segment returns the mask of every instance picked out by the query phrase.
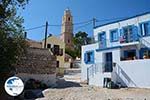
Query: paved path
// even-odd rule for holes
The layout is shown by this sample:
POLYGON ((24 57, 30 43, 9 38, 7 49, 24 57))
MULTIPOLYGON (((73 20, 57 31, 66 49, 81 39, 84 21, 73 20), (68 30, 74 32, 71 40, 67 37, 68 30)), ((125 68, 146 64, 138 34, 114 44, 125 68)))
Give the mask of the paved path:
POLYGON ((57 86, 55 88, 47 89, 43 91, 44 98, 39 98, 36 100, 150 100, 150 89, 141 89, 131 88, 113 89, 108 89, 100 87, 88 86, 84 84, 84 85, 79 83, 80 81, 80 73, 75 73, 77 74, 71 73, 70 73, 66 75, 65 74, 64 78, 58 80, 57 82, 57 86))
POLYGON ((45 98, 40 98, 36 100, 150 100, 150 89, 137 89, 133 88, 127 89, 128 88, 120 89, 109 89, 97 87, 83 86, 85 87, 73 87, 61 89, 47 89, 43 91, 44 97, 45 98))

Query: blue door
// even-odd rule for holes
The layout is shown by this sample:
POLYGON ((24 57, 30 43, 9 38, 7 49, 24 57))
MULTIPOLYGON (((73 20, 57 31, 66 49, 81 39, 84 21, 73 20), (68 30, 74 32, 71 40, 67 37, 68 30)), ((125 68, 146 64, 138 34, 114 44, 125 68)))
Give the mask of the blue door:
POLYGON ((112 57, 112 52, 108 52, 110 53, 106 53, 105 58, 106 56, 105 61, 105 72, 112 72, 113 68, 112 64, 113 66, 112 62, 113 64, 112 57))

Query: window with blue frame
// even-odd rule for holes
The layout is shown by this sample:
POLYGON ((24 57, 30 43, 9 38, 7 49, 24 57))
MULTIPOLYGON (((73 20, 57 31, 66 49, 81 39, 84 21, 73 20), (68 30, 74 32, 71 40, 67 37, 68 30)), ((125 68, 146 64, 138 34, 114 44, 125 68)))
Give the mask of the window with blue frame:
POLYGON ((102 48, 106 47, 106 32, 102 32, 98 34, 99 47, 102 48))
POLYGON ((125 38, 126 42, 130 42, 132 39, 132 37, 131 37, 133 33, 132 30, 132 26, 127 26, 123 28, 125 38))
POLYGON ((138 40, 138 29, 136 25, 128 25, 130 26, 123 27, 120 32, 120 42, 122 43, 126 43, 136 41, 138 40))
POLYGON ((141 36, 149 36, 150 34, 150 21, 146 22, 144 22, 140 24, 140 30, 141 36))
POLYGON ((87 64, 93 64, 94 62, 94 51, 87 51, 86 53, 85 51, 84 58, 84 62, 87 64))
POLYGON ((110 33, 110 41, 113 42, 117 42, 118 40, 118 29, 113 29, 115 30, 111 30, 110 33))

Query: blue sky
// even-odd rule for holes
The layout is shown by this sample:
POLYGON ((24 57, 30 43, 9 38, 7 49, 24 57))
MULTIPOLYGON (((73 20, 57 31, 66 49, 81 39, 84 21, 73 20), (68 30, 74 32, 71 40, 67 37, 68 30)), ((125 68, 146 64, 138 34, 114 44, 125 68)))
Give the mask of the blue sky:
MULTIPOLYGON (((39 26, 44 25, 47 20, 49 24, 56 25, 60 25, 61 23, 62 17, 64 13, 64 10, 69 7, 72 13, 73 17, 74 23, 82 22, 90 20, 94 17, 99 20, 112 19, 120 18, 129 17, 139 14, 149 11, 150 11, 150 0, 30 0, 29 4, 27 5, 26 6, 25 10, 23 10, 22 9, 21 14, 24 18, 24 25, 26 29, 27 29, 39 26)), ((45 27, 34 30, 27 31, 28 35, 28 38, 39 41, 43 39, 44 37, 45 27)), ((86 32, 91 36, 93 32, 92 25, 92 23, 88 25, 77 25, 74 28, 74 33, 78 32, 79 31, 84 31, 86 32)), ((49 26, 48 29, 48 33, 52 33, 54 35, 59 36, 59 35, 61 32, 61 28, 60 26, 58 27, 49 26)), ((106 21, 101 21, 103 22, 95 23, 98 25, 104 23, 106 23, 106 21)), ((107 20, 107 22, 111 21, 113 20, 107 20)))

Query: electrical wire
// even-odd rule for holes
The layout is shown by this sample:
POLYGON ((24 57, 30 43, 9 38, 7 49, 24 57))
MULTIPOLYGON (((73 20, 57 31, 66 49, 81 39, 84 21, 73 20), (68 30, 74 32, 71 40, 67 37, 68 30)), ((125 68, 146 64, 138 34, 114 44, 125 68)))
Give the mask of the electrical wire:
POLYGON ((88 23, 87 23, 83 25, 76 28, 74 29, 77 30, 87 26, 93 24, 90 22, 88 23))
POLYGON ((74 25, 78 25, 88 23, 93 21, 94 20, 90 20, 86 21, 77 23, 72 24, 74 25))
MULTIPOLYGON (((24 31, 28 31, 37 29, 45 27, 47 25, 43 25, 39 26, 27 29, 24 31)), ((77 23, 72 24, 75 26, 83 24, 86 24, 93 21, 91 20, 86 21, 77 23)), ((48 24, 48 26, 56 27, 60 27, 64 25, 60 25, 48 24)), ((70 26, 69 24, 68 26, 70 26)))
MULTIPOLYGON (((78 29, 86 26, 92 23, 90 22, 93 22, 93 18, 92 20, 82 21, 84 22, 73 23, 74 26, 82 25, 82 26, 80 26, 74 29, 78 29), (83 25, 81 24, 85 24, 83 25)), ((123 19, 127 17, 119 17, 117 18, 103 19, 104 20, 94 19, 96 20, 94 21, 99 23, 100 22, 104 22, 109 21, 123 19)), ((41 28, 45 27, 47 25, 43 25, 39 26, 27 29, 24 31, 29 31, 41 28)), ((55 27, 60 27, 64 25, 60 24, 48 24, 48 26, 55 27)))
POLYGON ((40 25, 42 26, 39 26, 27 29, 24 31, 28 31, 37 29, 45 27, 45 25, 40 25))

